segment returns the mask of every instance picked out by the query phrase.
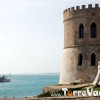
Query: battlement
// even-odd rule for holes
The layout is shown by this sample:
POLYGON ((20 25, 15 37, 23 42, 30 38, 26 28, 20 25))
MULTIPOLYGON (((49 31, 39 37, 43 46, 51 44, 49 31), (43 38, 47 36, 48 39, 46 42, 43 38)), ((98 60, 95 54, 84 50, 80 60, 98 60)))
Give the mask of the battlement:
POLYGON ((92 6, 92 4, 88 4, 88 8, 86 8, 86 5, 82 5, 82 7, 78 6, 75 7, 77 8, 73 7, 69 8, 65 10, 64 9, 64 13, 69 12, 79 11, 82 10, 95 8, 98 9, 96 8, 100 8, 99 5, 100 4, 95 4, 95 7, 92 6))
POLYGON ((95 4, 95 6, 91 4, 87 5, 85 5, 68 8, 69 9, 64 10, 63 16, 64 30, 64 46, 63 55, 62 66, 60 76, 60 84, 69 84, 77 81, 78 80, 82 80, 82 82, 86 83, 91 82, 89 83, 94 82, 92 83, 96 82, 94 80, 97 73, 97 70, 100 70, 100 34, 100 9, 99 4, 95 4), (70 70, 70 74, 69 72, 70 70), (98 64, 97 63, 98 61, 98 64), (98 69, 97 67, 98 66, 98 69), (85 77, 86 76, 88 77, 85 77))

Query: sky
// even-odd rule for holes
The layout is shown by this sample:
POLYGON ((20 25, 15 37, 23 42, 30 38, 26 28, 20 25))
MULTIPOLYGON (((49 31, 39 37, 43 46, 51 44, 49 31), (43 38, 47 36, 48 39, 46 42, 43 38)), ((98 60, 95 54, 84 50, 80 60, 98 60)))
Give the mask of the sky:
POLYGON ((0 0, 0 74, 8 74, 10 73, 14 74, 25 73, 55 73, 60 71, 61 64, 63 52, 64 38, 63 19, 63 10, 74 6, 74 7, 78 5, 84 5, 91 4, 100 3, 100 1, 98 0, 48 0, 0 0))

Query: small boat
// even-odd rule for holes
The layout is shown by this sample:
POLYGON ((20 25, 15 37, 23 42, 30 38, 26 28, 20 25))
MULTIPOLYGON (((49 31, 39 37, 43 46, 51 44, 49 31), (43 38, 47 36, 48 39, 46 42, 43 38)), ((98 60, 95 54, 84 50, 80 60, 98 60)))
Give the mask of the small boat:
POLYGON ((10 82, 11 80, 12 79, 8 79, 4 74, 1 78, 0 76, 0 83, 3 82, 10 82))

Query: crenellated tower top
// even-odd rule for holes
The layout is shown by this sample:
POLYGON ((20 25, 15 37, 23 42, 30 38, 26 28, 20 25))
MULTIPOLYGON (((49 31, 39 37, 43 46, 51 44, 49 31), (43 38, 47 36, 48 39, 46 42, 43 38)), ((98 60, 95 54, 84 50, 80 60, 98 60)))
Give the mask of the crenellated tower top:
POLYGON ((63 14, 64 12, 64 20, 68 20, 66 19, 70 20, 69 19, 77 17, 77 15, 82 17, 83 15, 84 17, 84 13, 86 15, 88 13, 94 12, 98 12, 99 11, 100 13, 100 9, 99 4, 95 4, 95 7, 92 6, 92 4, 88 4, 88 7, 86 9, 86 5, 82 5, 81 7, 79 6, 69 8, 65 10, 64 10, 63 14))
POLYGON ((92 4, 88 4, 88 8, 86 8, 86 5, 82 5, 82 9, 80 6, 76 6, 76 10, 75 7, 67 8, 69 9, 64 10, 64 13, 69 12, 78 11, 85 10, 93 8, 100 8, 99 5, 100 4, 95 4, 95 7, 92 7, 92 4))
POLYGON ((88 7, 85 5, 73 7, 67 9, 63 11, 64 17, 64 47, 63 54, 62 67, 60 75, 60 84, 69 84, 79 81, 79 83, 81 78, 83 84, 83 82, 86 83, 93 82, 97 73, 97 68, 98 64, 100 65, 100 62, 99 63, 97 62, 100 61, 100 14, 100 9, 99 4, 95 4, 95 6, 92 6, 92 4, 89 4, 88 7))

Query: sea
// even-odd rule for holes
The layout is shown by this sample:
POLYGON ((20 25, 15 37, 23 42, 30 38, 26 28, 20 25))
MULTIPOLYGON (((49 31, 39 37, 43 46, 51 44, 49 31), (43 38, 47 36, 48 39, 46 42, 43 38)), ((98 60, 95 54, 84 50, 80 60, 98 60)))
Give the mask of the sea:
POLYGON ((44 87, 50 85, 55 85, 59 83, 59 74, 38 74, 36 75, 10 75, 9 77, 11 80, 11 82, 0 83, 0 98, 14 98, 12 97, 17 98, 24 98, 28 96, 36 96, 40 94, 41 93, 42 93, 44 87))

